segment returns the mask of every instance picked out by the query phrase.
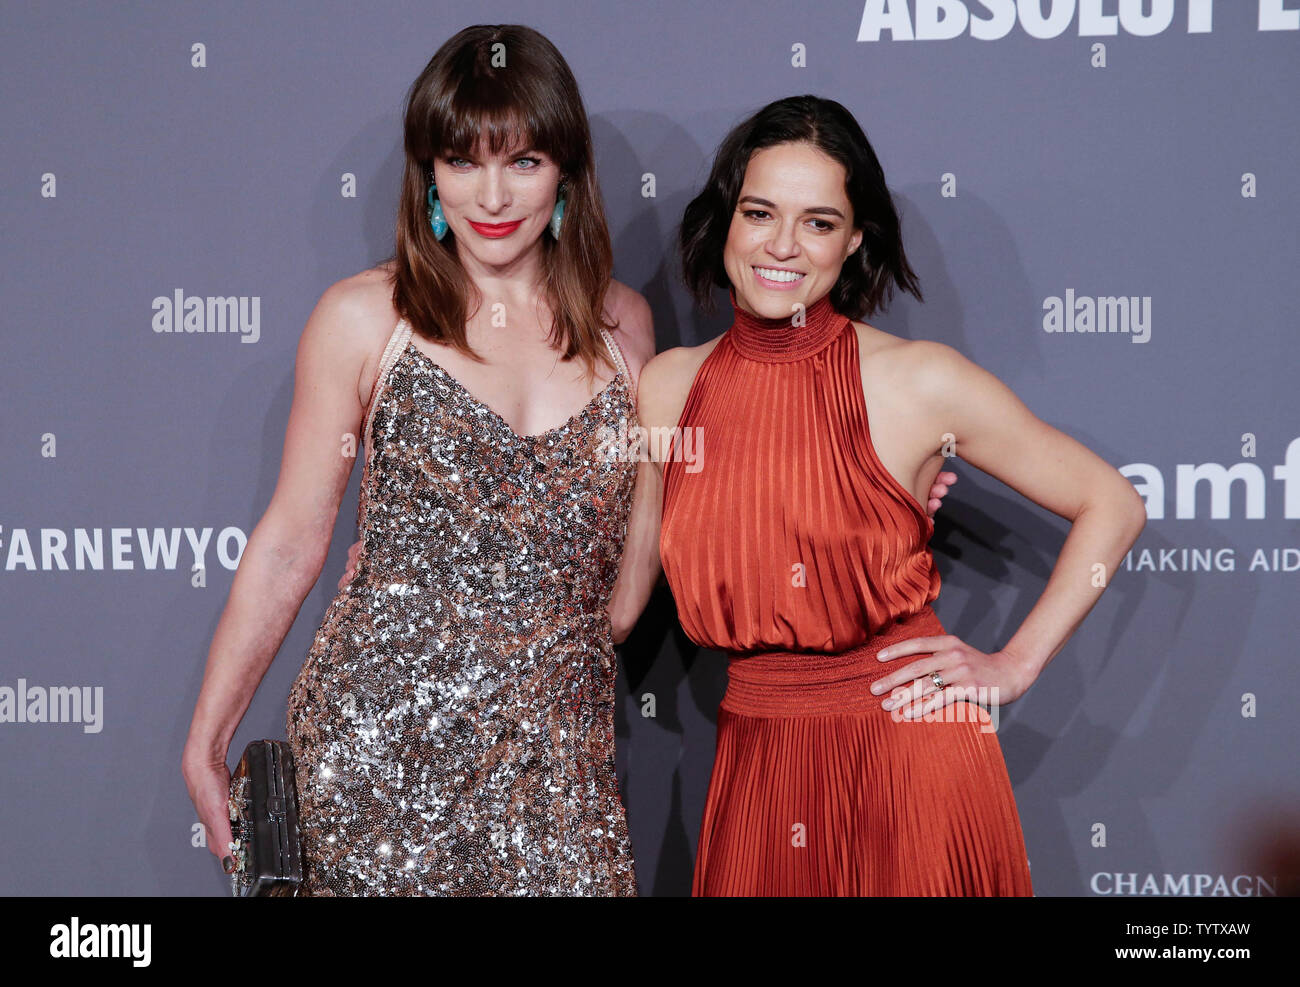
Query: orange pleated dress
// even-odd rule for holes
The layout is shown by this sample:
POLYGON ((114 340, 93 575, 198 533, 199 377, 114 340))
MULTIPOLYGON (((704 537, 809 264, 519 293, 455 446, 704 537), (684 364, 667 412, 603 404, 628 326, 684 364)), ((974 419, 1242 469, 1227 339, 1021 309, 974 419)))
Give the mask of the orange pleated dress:
POLYGON ((871 444, 855 329, 825 296, 806 310, 804 325, 758 318, 735 305, 734 322, 698 370, 679 423, 683 440, 665 466, 660 556, 684 632, 699 645, 728 653, 728 685, 717 716, 716 753, 699 836, 692 895, 1025 896, 1033 894, 1024 840, 1003 753, 986 711, 973 703, 953 703, 943 721, 901 720, 868 691, 872 681, 925 654, 882 663, 875 652, 895 641, 947 633, 931 607, 941 583, 928 543, 934 526, 921 504, 882 467, 871 444))

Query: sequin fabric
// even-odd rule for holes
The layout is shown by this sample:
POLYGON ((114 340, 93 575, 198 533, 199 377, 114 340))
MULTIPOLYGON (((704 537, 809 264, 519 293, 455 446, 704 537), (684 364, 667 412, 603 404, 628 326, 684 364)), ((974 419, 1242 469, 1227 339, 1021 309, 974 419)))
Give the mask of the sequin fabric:
POLYGON ((615 655, 607 607, 619 569, 637 467, 625 437, 636 433, 635 401, 620 351, 604 333, 620 371, 585 408, 563 425, 537 436, 521 436, 413 343, 404 319, 389 340, 363 432, 369 436, 357 518, 363 544, 353 579, 333 598, 289 696, 286 728, 296 764, 304 873, 301 895, 636 895, 637 886, 614 758, 615 655))

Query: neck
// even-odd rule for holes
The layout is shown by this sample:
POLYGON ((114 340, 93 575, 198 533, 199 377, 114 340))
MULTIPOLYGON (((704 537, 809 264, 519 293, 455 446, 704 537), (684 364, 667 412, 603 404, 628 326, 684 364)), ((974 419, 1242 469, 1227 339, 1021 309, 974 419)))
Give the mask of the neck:
POLYGON ((832 307, 829 292, 803 311, 803 325, 795 325, 794 317, 770 318, 761 317, 739 308, 733 287, 729 292, 735 316, 729 334, 735 348, 743 357, 760 362, 779 363, 800 360, 819 352, 839 336, 848 320, 832 307))
POLYGON ((531 298, 544 287, 545 281, 542 245, 540 239, 517 256, 503 264, 495 265, 487 263, 474 256, 472 252, 457 242, 454 247, 457 259, 468 278, 473 281, 482 295, 495 298, 531 298))

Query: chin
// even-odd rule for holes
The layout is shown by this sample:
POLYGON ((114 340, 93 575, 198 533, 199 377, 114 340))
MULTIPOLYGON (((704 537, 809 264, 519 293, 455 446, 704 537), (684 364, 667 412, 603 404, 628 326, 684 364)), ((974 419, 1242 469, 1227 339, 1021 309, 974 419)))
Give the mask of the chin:
POLYGON ((790 290, 778 290, 768 289, 761 286, 752 286, 741 296, 737 296, 747 303, 750 310, 760 316, 771 318, 788 318, 796 304, 808 305, 807 291, 802 287, 790 290))

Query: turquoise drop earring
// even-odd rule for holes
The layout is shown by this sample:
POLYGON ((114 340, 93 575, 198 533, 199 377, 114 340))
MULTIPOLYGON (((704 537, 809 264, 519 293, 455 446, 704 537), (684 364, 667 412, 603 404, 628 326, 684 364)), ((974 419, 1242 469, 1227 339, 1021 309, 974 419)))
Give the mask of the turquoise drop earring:
POLYGON ((427 213, 430 225, 437 240, 442 241, 448 231, 448 225, 442 213, 440 202, 435 196, 436 186, 431 180, 427 195, 427 213))
POLYGON ((561 185, 556 203, 549 224, 549 228, 553 238, 558 241, 564 212, 565 202, 565 186, 561 185))

